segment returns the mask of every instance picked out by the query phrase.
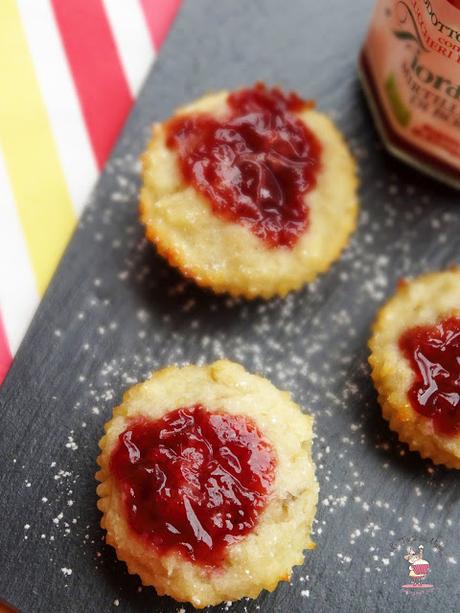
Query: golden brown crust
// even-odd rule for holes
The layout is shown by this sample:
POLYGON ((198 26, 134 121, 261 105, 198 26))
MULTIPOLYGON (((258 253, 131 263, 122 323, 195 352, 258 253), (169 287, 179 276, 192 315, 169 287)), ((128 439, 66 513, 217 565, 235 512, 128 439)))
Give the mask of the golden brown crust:
POLYGON ((409 364, 399 349, 398 342, 403 331, 416 326, 434 325, 443 319, 453 316, 460 316, 460 273, 456 268, 443 272, 426 274, 414 280, 400 284, 395 294, 379 312, 373 326, 373 330, 369 345, 371 352, 369 360, 372 369, 371 375, 375 385, 384 418, 389 421, 390 428, 396 432, 400 440, 408 444, 411 450, 418 451, 423 458, 431 458, 434 463, 460 469, 460 436, 445 436, 434 431, 432 420, 419 414, 412 408, 407 393, 413 379, 413 373, 409 364))
MULTIPOLYGON (((310 218, 309 228, 292 249, 282 248, 270 249, 246 227, 220 219, 212 211, 206 199, 184 183, 180 175, 176 154, 165 146, 165 125, 159 124, 154 126, 151 140, 142 158, 143 182, 140 198, 140 217, 145 226, 147 239, 155 244, 160 254, 188 278, 217 293, 226 293, 247 298, 282 296, 312 280, 319 274, 326 271, 340 255, 356 225, 358 207, 356 166, 341 134, 330 119, 314 110, 308 108, 298 116, 318 137, 323 147, 323 161, 316 188, 306 195, 310 218)), ((177 112, 181 114, 193 112, 207 112, 218 116, 226 112, 227 91, 202 98, 177 112)))
POLYGON ((313 546, 309 536, 316 508, 318 489, 311 457, 312 418, 302 413, 286 392, 279 391, 265 379, 248 373, 240 366, 228 361, 222 360, 208 366, 169 367, 153 374, 148 380, 133 387, 125 393, 122 404, 114 409, 113 418, 104 425, 105 434, 100 441, 101 454, 98 458, 99 470, 95 477, 101 482, 97 489, 99 497, 98 508, 104 513, 100 524, 107 532, 106 541, 115 548, 119 559, 125 561, 130 573, 139 575, 144 585, 153 585, 160 595, 167 594, 180 601, 188 601, 198 608, 246 596, 256 597, 262 589, 273 590, 280 581, 289 579, 292 567, 303 562, 303 550, 313 546), (228 413, 249 416, 273 446, 277 455, 277 468, 270 499, 255 529, 240 542, 231 546, 223 568, 212 573, 174 553, 163 556, 147 545, 132 532, 126 522, 120 493, 109 469, 110 458, 119 435, 126 427, 127 419, 140 415, 156 419, 177 408, 191 405, 200 403, 209 410, 223 410, 228 413))

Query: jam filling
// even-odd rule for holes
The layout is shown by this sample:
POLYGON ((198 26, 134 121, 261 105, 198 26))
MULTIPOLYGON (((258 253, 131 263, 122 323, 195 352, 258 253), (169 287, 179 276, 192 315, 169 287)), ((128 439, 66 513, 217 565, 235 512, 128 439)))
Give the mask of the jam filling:
POLYGON ((415 411, 432 419, 434 428, 440 434, 453 436, 460 433, 460 318, 451 317, 434 326, 416 327, 408 330, 400 338, 399 345, 401 350, 410 363, 415 376, 413 383, 408 393, 411 404, 415 411))
POLYGON ((162 553, 174 551, 203 566, 218 567, 225 559, 227 546, 240 540, 254 528, 267 503, 274 476, 276 462, 274 450, 249 418, 218 412, 209 412, 200 404, 190 407, 177 409, 154 421, 143 418, 135 419, 120 436, 111 458, 111 471, 121 487, 128 522, 132 530, 162 553))
POLYGON ((183 178, 208 200, 214 213, 224 220, 239 223, 247 227, 270 248, 285 246, 292 248, 308 226, 308 208, 305 203, 305 195, 315 187, 320 164, 322 146, 317 138, 294 113, 313 107, 313 102, 303 100, 294 93, 285 94, 277 88, 268 89, 263 83, 257 83, 252 87, 232 93, 226 98, 229 111, 223 119, 217 119, 208 114, 199 113, 173 118, 168 125, 166 144, 177 152, 183 178))

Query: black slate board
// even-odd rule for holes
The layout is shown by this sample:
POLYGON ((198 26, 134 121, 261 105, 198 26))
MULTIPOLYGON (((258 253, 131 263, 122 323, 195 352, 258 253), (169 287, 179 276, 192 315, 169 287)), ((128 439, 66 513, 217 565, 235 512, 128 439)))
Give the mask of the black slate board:
POLYGON ((366 343, 374 313, 401 277, 459 262, 460 207, 458 195, 390 159, 382 150, 357 83, 356 59, 373 3, 367 0, 315 2, 263 0, 188 0, 180 14, 38 312, 1 391, 0 595, 24 612, 178 611, 181 606, 167 598, 158 598, 152 589, 138 590, 139 582, 102 542, 93 476, 101 428, 124 389, 153 369, 174 362, 207 362, 224 355, 268 376, 316 416, 315 455, 321 489, 316 528, 317 550, 308 554, 304 566, 295 570, 291 585, 281 584, 275 593, 232 605, 230 611, 458 611, 459 583, 459 476, 433 466, 397 443, 380 414, 369 378, 366 343), (247 303, 214 296, 183 282, 146 244, 136 218, 137 158, 147 138, 151 122, 166 117, 174 107, 208 90, 249 84, 258 79, 292 88, 318 100, 320 108, 333 114, 360 162, 362 211, 357 232, 340 262, 316 283, 284 300, 247 303), (407 595, 400 587, 407 581, 408 567, 402 556, 408 545, 423 544, 432 568, 433 591, 407 595))

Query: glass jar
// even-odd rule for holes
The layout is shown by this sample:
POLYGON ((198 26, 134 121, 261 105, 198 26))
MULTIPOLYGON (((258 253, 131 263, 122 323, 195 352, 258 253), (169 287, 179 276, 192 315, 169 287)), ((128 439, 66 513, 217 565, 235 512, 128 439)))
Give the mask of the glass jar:
POLYGON ((360 57, 360 74, 366 96, 379 131, 389 151, 410 164, 460 190, 460 0, 378 0, 360 57))

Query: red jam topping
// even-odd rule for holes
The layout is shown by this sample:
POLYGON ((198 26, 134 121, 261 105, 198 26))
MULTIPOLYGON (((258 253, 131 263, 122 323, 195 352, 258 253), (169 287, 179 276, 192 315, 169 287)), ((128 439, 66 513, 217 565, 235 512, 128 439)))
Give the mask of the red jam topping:
POLYGON ((184 179, 208 199, 215 214, 228 221, 237 222, 247 227, 269 247, 293 246, 308 227, 308 209, 303 198, 315 186, 320 163, 321 145, 317 138, 294 113, 313 106, 312 102, 302 100, 295 93, 285 94, 277 88, 268 89, 264 84, 258 83, 252 87, 232 93, 226 98, 229 110, 224 119, 217 119, 208 114, 192 114, 175 118, 168 123, 167 146, 176 150, 184 179))
POLYGON ((192 561, 205 566, 218 566, 224 561, 227 546, 240 540, 253 529, 267 503, 274 476, 276 460, 272 447, 262 436, 252 421, 244 417, 209 411, 199 404, 188 408, 177 409, 154 421, 142 418, 134 420, 121 435, 111 458, 111 471, 121 486, 129 525, 132 530, 162 552, 177 551, 192 561))
POLYGON ((400 338, 399 345, 401 350, 410 363, 415 376, 414 381, 408 393, 410 401, 415 411, 432 419, 434 428, 438 433, 446 435, 456 435, 460 433, 460 318, 451 317, 434 326, 416 327, 408 330, 400 338))

